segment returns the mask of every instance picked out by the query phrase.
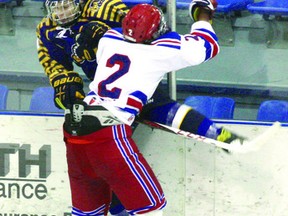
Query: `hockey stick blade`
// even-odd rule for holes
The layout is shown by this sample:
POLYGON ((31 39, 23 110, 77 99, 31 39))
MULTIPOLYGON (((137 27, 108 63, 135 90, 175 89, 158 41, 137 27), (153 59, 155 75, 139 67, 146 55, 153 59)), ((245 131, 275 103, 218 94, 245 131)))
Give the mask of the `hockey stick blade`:
POLYGON ((276 122, 270 127, 262 134, 257 137, 253 140, 249 141, 245 141, 242 145, 240 142, 231 144, 226 143, 212 139, 185 131, 158 123, 144 120, 139 123, 143 123, 151 127, 164 130, 168 132, 176 134, 184 137, 189 138, 219 147, 226 150, 231 153, 245 153, 253 151, 256 151, 261 148, 261 146, 268 142, 270 138, 272 138, 277 131, 281 128, 281 124, 278 122, 276 122))
POLYGON ((258 136, 252 140, 244 141, 242 145, 240 143, 236 143, 234 145, 232 141, 231 145, 231 152, 244 153, 250 152, 257 151, 264 145, 272 139, 276 134, 281 127, 281 123, 279 122, 274 122, 272 126, 271 126, 263 133, 258 136))

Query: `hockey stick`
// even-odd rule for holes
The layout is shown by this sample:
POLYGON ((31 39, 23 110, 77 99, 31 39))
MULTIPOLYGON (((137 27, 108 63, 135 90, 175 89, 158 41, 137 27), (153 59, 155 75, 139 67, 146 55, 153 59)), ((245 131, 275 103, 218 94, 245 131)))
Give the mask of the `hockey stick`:
POLYGON ((137 122, 145 124, 151 127, 161 129, 166 131, 172 133, 188 138, 189 138, 219 147, 226 150, 230 152, 241 153, 245 153, 253 151, 256 151, 261 148, 261 146, 268 142, 270 138, 272 138, 277 131, 281 128, 281 124, 278 122, 276 122, 263 133, 254 139, 250 141, 244 141, 243 146, 240 142, 231 144, 226 143, 209 138, 195 134, 176 128, 175 128, 158 123, 145 120, 137 122))

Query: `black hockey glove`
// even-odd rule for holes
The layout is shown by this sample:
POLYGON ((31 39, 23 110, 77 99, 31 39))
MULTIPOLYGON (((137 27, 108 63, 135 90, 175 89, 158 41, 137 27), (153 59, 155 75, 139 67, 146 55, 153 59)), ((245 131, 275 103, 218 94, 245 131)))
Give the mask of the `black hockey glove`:
POLYGON ((54 89, 54 100, 55 106, 61 109, 63 109, 68 108, 70 104, 71 105, 77 100, 82 99, 86 96, 83 90, 83 81, 81 77, 80 77, 78 73, 71 71, 67 72, 58 74, 50 79, 50 83, 54 89))
POLYGON ((213 14, 216 9, 218 4, 217 0, 192 0, 189 7, 189 12, 190 16, 194 22, 198 21, 199 20, 199 16, 200 12, 204 12, 209 14, 210 18, 210 23, 212 23, 212 20, 213 14))
POLYGON ((75 37, 76 42, 72 47, 72 56, 76 63, 81 63, 86 60, 89 61, 94 61, 96 58, 96 54, 98 46, 99 41, 107 30, 111 29, 110 28, 109 26, 101 22, 97 21, 93 22, 91 22, 83 26, 82 29, 80 27, 80 33, 76 35, 76 39, 75 37))

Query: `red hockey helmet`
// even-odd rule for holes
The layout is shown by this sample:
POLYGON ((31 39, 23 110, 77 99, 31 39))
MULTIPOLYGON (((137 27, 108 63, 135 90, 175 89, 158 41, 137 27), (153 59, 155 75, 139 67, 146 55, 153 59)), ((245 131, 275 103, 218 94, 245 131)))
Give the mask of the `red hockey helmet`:
POLYGON ((148 43, 157 38, 167 30, 166 23, 164 19, 164 15, 160 9, 153 5, 145 4, 138 4, 131 9, 125 17, 122 22, 123 34, 126 40, 133 42, 140 43, 148 43))

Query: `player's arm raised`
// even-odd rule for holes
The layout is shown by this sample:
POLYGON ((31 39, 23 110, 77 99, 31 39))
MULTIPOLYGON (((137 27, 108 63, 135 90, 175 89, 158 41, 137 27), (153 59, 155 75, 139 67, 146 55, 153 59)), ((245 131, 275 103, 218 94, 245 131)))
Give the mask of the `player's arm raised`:
POLYGON ((188 61, 190 65, 195 65, 200 64, 209 60, 215 57, 219 53, 220 49, 217 36, 211 24, 213 18, 213 14, 217 6, 217 1, 213 0, 192 0, 191 4, 190 2, 189 13, 194 23, 192 24, 190 34, 184 35, 185 40, 182 40, 182 49, 181 51, 185 57, 184 58, 188 61), (191 52, 192 49, 195 52, 191 52))

